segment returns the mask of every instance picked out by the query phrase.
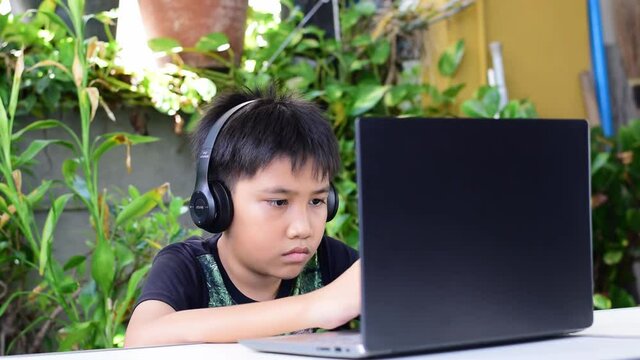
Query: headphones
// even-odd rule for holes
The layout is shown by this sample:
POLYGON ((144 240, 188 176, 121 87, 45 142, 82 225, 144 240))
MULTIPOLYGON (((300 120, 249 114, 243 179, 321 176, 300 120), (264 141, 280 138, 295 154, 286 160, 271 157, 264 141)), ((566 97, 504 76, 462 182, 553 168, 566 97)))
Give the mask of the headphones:
MULTIPOLYGON (((233 207, 232 198, 229 190, 222 181, 215 179, 209 179, 211 160, 215 143, 220 132, 229 119, 237 112, 248 105, 259 99, 254 99, 242 103, 225 112, 214 124, 208 133, 197 160, 196 184, 189 203, 189 208, 191 217, 196 226, 211 233, 219 233, 224 231, 230 226, 233 216, 233 207)), ((333 219, 337 212, 339 203, 338 195, 334 186, 331 183, 327 200, 327 222, 333 219)))

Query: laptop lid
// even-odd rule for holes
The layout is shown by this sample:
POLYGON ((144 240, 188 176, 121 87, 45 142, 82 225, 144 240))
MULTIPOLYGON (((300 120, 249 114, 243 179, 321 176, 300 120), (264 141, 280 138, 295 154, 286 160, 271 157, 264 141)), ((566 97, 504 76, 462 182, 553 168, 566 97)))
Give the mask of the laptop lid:
POLYGON ((401 119, 363 118, 356 121, 356 134, 363 300, 361 330, 367 351, 401 351, 442 348, 528 338, 564 333, 588 327, 592 322, 592 265, 591 244, 589 132, 587 122, 583 120, 401 119))

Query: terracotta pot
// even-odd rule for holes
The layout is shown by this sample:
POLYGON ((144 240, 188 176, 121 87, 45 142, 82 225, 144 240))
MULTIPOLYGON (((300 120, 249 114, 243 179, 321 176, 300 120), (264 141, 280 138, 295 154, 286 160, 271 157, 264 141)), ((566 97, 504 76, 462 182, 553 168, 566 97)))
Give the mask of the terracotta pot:
MULTIPOLYGON (((170 37, 176 39, 185 47, 193 47, 202 36, 214 32, 222 32, 226 34, 230 41, 231 48, 234 54, 234 59, 238 64, 241 57, 245 30, 248 0, 138 0, 141 15, 148 39, 160 37, 170 37)), ((190 65, 200 67, 215 67, 219 66, 209 58, 196 54, 181 54, 183 60, 190 65)))
MULTIPOLYGON (((119 4, 119 0, 93 0, 85 2, 84 14, 93 14, 118 8, 119 4)), ((43 0, 10 0, 11 10, 13 14, 20 14, 32 9, 38 9, 43 0)), ((95 35, 99 40, 108 41, 107 35, 105 33, 103 24, 94 19, 93 19, 86 24, 85 33, 85 38, 89 38, 95 35)), ((57 6, 56 14, 61 17, 64 22, 71 28, 73 27, 72 23, 67 12, 57 6)), ((116 29, 116 24, 110 28, 112 34, 115 35, 116 29)), ((117 19, 114 19, 114 23, 117 23, 117 19)), ((66 0, 64 2, 66 5, 66 0)))

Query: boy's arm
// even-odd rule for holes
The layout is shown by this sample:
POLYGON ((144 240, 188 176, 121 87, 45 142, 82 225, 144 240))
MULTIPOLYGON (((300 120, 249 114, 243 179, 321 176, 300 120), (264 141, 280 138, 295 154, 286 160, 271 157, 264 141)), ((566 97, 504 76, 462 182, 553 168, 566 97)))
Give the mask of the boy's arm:
POLYGON ((328 285, 311 293, 268 301, 224 307, 188 310, 176 312, 168 305, 160 301, 149 300, 142 303, 135 309, 128 326, 125 341, 126 347, 199 342, 234 342, 240 339, 277 335, 307 328, 334 328, 345 323, 360 314, 360 262, 357 261, 337 279, 328 285))

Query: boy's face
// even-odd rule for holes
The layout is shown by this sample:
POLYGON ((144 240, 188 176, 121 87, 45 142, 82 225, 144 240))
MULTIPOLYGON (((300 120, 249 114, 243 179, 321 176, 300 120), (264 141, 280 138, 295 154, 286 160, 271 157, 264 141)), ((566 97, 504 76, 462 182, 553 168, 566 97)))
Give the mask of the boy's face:
POLYGON ((232 224, 225 234, 235 259, 244 267, 257 275, 289 279, 296 277, 316 251, 324 232, 327 214, 326 204, 329 187, 329 179, 322 179, 313 176, 313 161, 308 161, 294 173, 291 167, 291 161, 287 158, 277 158, 251 178, 242 178, 237 181, 232 191, 234 214, 232 224))

